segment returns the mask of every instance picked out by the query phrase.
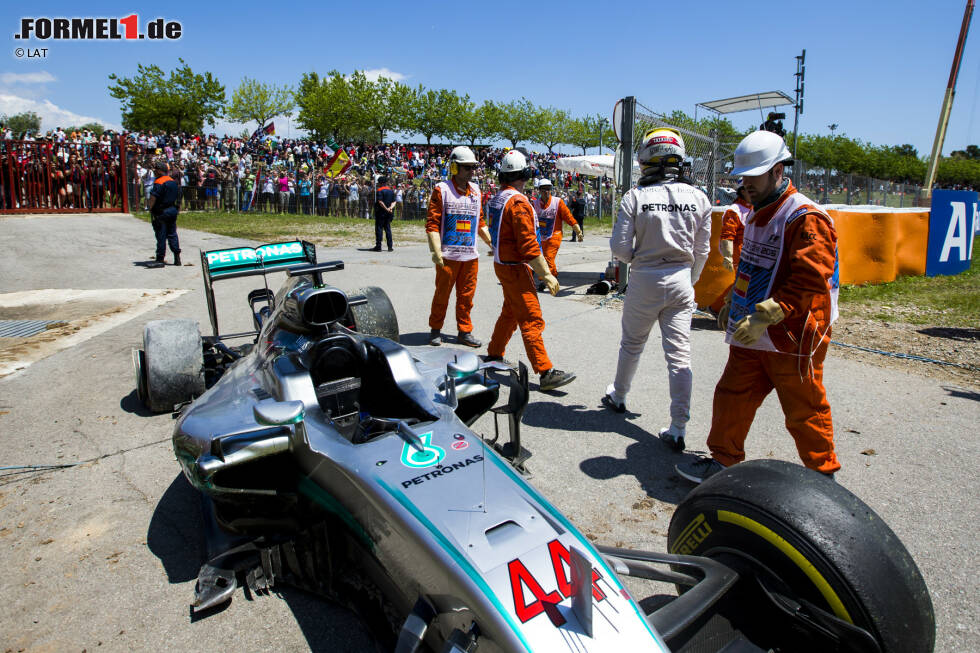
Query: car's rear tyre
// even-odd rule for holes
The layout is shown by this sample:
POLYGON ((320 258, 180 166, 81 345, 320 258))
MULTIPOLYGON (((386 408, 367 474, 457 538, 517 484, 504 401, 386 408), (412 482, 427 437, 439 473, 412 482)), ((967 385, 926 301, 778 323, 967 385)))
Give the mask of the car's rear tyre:
POLYGON ((136 380, 136 390, 138 400, 144 405, 148 404, 145 358, 145 353, 143 349, 132 349, 133 363, 136 380))
POLYGON ((934 649, 935 621, 930 595, 916 564, 897 536, 873 510, 833 480, 798 465, 769 459, 737 464, 709 478, 683 500, 672 517, 668 533, 668 546, 671 553, 707 556, 735 568, 741 576, 737 593, 741 600, 729 601, 718 610, 757 645, 776 650, 808 651, 813 650, 867 650, 860 633, 840 636, 841 644, 835 648, 800 624, 782 625, 791 622, 759 588, 791 599, 786 605, 810 603, 822 612, 869 632, 883 653, 914 651, 928 653, 934 649))
POLYGON ((384 290, 379 287, 371 286, 347 292, 348 297, 352 299, 362 296, 368 299, 366 303, 349 307, 349 314, 354 330, 365 335, 382 337, 399 342, 399 329, 396 315, 393 305, 384 290))
MULTIPOLYGON (((197 322, 190 320, 159 320, 148 322, 144 329, 142 359, 134 355, 134 363, 141 362, 143 371, 145 404, 152 412, 165 412, 173 410, 175 405, 188 401, 202 394, 205 388, 202 341, 197 322)), ((136 392, 140 393, 140 381, 138 372, 136 392)))

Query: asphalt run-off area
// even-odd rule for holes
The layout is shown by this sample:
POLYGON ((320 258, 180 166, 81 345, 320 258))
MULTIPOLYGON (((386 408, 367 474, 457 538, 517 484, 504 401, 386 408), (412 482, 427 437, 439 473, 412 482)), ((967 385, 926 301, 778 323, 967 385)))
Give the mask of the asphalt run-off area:
MULTIPOLYGON (((0 340, 0 467, 56 465, 65 467, 0 470, 0 589, 6 601, 0 616, 0 651, 247 650, 360 650, 369 637, 351 612, 286 587, 268 596, 248 598, 239 590, 230 605, 204 618, 193 618, 188 605, 204 553, 199 500, 180 474, 170 442, 173 419, 147 412, 136 398, 131 350, 140 347, 144 323, 152 319, 191 318, 209 330, 198 251, 259 244, 181 229, 184 266, 145 267, 154 243, 149 225, 127 215, 0 218, 0 319, 28 329, 0 340)), ((557 367, 578 373, 576 382, 549 393, 533 392, 522 430, 534 486, 597 544, 663 552, 670 515, 691 487, 673 471, 681 456, 668 450, 655 435, 668 421, 667 377, 657 329, 651 336, 623 416, 601 408, 599 401, 616 368, 622 307, 584 295, 608 261, 607 239, 589 235, 584 243, 564 242, 559 255, 561 294, 541 296, 547 351, 557 367)), ((980 558, 974 532, 980 496, 980 395, 921 376, 843 358, 831 351, 825 367, 825 382, 834 415, 836 445, 843 467, 836 480, 872 507, 900 537, 924 574, 937 615, 937 651, 980 651, 980 625, 976 620, 980 558)), ((426 245, 412 244, 377 253, 364 247, 318 248, 319 261, 344 260, 346 269, 329 274, 326 281, 342 289, 381 286, 396 307, 403 345, 425 345, 434 274, 426 245)), ((694 381, 688 450, 703 450, 710 422, 712 392, 728 357, 722 334, 696 319, 692 336, 694 381)), ((774 394, 760 408, 747 442, 747 457, 799 461, 774 394)), ((249 329, 248 291, 261 285, 260 277, 225 281, 216 287, 223 331, 249 329)), ((475 336, 487 342, 503 298, 489 259, 482 255, 473 316, 475 336)), ((514 335, 505 354, 510 361, 527 361, 519 335, 514 335)), ((484 415, 473 429, 491 436, 492 418, 484 415)), ((270 275, 269 286, 277 289, 285 275, 270 275)))

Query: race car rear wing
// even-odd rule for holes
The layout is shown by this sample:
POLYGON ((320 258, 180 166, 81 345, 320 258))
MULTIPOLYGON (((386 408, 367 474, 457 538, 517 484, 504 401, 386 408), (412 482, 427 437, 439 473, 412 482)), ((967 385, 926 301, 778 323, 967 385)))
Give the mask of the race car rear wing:
MULTIPOLYGON (((317 264, 315 245, 306 241, 299 240, 265 244, 255 248, 242 247, 205 251, 201 250, 201 263, 206 299, 214 337, 220 339, 213 283, 218 280, 265 274, 269 272, 284 270, 296 266, 317 264)), ((254 335, 255 331, 238 334, 228 334, 225 338, 254 335)))

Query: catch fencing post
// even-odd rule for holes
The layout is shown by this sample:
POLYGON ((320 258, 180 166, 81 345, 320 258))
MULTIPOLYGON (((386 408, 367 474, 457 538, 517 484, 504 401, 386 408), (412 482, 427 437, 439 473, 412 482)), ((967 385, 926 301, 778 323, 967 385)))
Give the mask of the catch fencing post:
POLYGON ((127 175, 128 173, 128 154, 126 146, 126 132, 119 135, 118 145, 120 154, 119 158, 120 162, 120 181, 122 201, 122 213, 130 213, 129 202, 129 187, 127 175))
POLYGON ((719 145, 717 129, 711 129, 709 133, 712 141, 712 148, 708 168, 709 173, 708 177, 708 185, 709 204, 714 206, 715 200, 715 195, 716 181, 718 174, 717 166, 719 166, 718 153, 719 145))
MULTIPOLYGON (((623 123, 621 129, 621 140, 622 154, 620 162, 620 171, 621 193, 625 194, 632 187, 632 174, 633 138, 636 101, 635 96, 629 96, 623 99, 623 123)), ((627 263, 619 262, 618 267, 619 273, 618 288, 619 292, 624 292, 628 283, 629 267, 627 263)))

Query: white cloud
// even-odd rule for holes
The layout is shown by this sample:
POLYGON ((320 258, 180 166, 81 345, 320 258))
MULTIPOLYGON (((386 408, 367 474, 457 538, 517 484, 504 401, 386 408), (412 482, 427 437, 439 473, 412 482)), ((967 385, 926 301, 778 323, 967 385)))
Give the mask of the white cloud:
POLYGON ((78 126, 92 122, 96 122, 114 130, 121 131, 122 126, 99 118, 78 114, 58 106, 46 99, 40 100, 35 100, 14 95, 0 93, 0 112, 9 116, 29 111, 37 113, 41 118, 41 125, 42 131, 52 130, 57 127, 78 126))
POLYGON ((50 72, 42 71, 43 72, 21 73, 11 73, 7 72, 0 74, 0 83, 5 85, 18 84, 42 84, 56 81, 56 79, 50 72))
POLYGON ((369 81, 377 81, 379 77, 385 77, 396 82, 401 81, 408 78, 410 76, 390 70, 387 68, 377 68, 362 71, 369 81))

